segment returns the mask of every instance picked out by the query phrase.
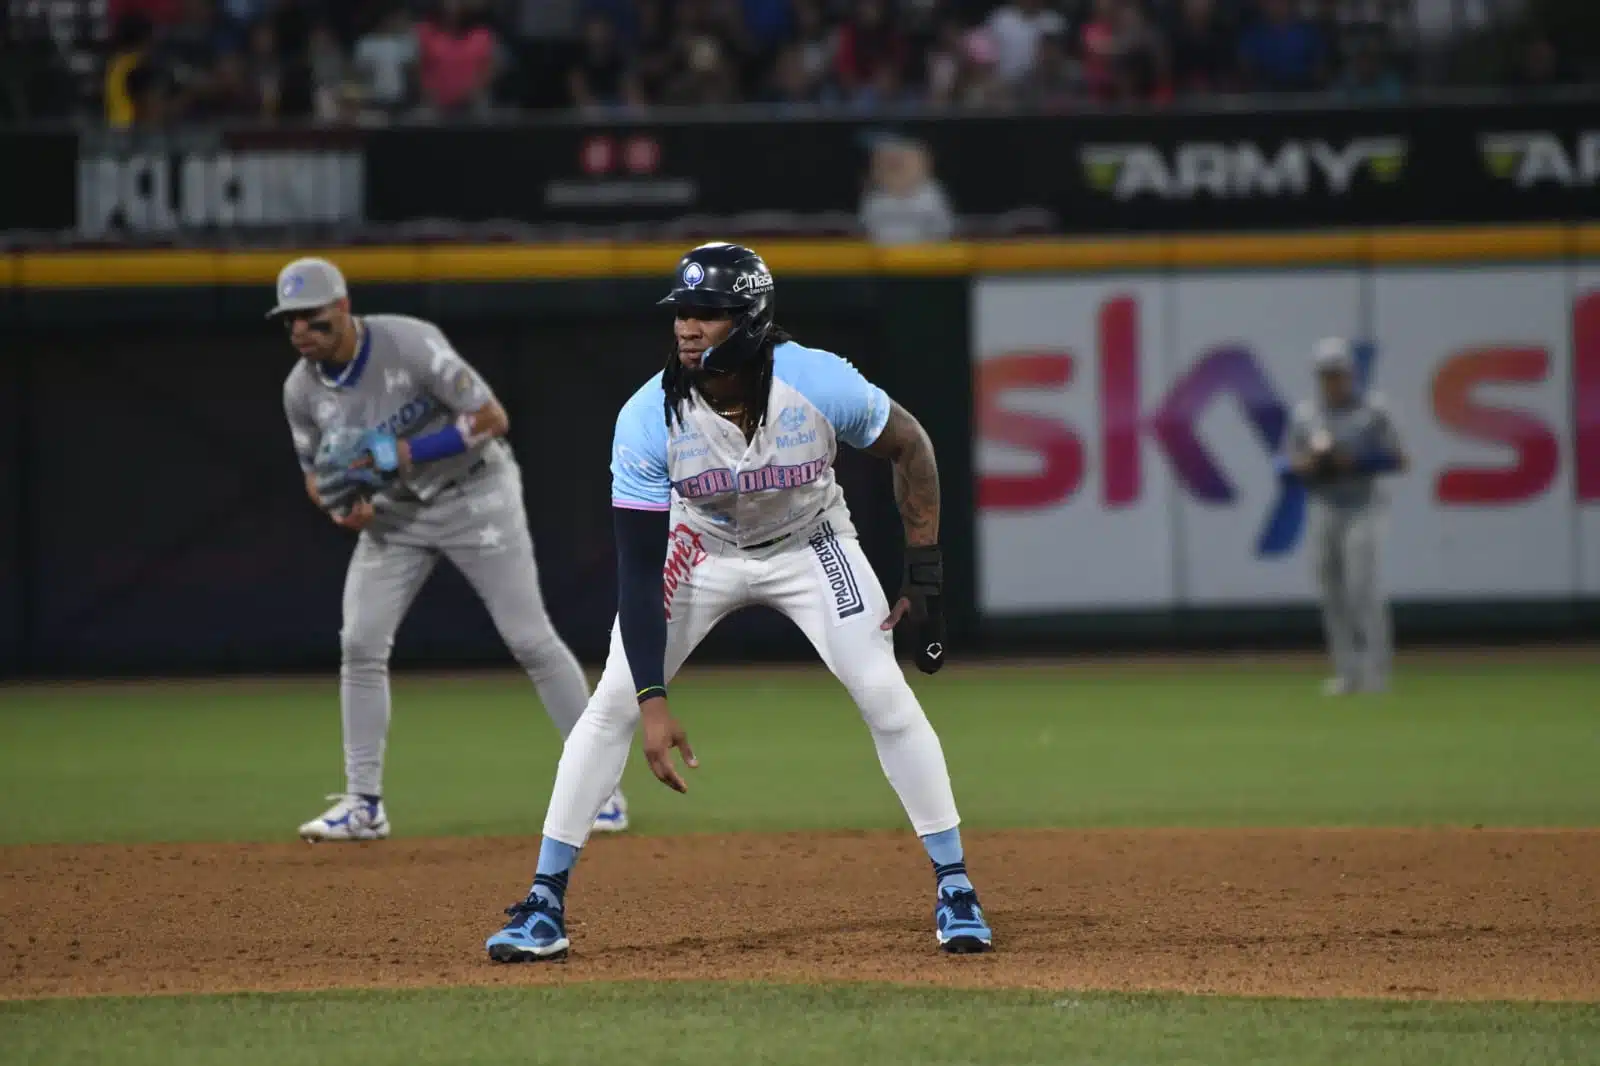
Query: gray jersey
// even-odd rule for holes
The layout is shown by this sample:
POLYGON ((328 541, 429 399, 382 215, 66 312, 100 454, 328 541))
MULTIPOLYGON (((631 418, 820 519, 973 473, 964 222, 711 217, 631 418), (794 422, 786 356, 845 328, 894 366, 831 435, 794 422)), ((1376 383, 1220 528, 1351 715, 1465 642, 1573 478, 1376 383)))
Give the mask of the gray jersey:
MULTIPOLYGON (((1400 440, 1384 399, 1380 393, 1369 393, 1347 408, 1330 409, 1317 400, 1301 403, 1295 408, 1289 431, 1290 453, 1309 451, 1312 437, 1319 430, 1327 431, 1335 449, 1352 457, 1359 457, 1379 450, 1394 453, 1400 452, 1400 440)), ((1330 481, 1313 484, 1309 489, 1314 499, 1341 509, 1355 509, 1386 502, 1376 474, 1351 472, 1330 481)))
MULTIPOLYGON (((401 439, 430 433, 454 422, 460 415, 478 410, 494 399, 492 391, 470 364, 455 352, 441 330, 430 322, 397 314, 361 316, 362 335, 356 356, 342 375, 332 379, 319 367, 300 359, 285 381, 283 399, 295 450, 303 470, 309 471, 323 433, 334 428, 387 429, 401 439)), ((374 501, 381 507, 385 500, 411 502, 432 500, 442 487, 459 480, 486 459, 485 467, 516 467, 508 446, 501 438, 479 443, 461 454, 421 465, 385 490, 374 501)))

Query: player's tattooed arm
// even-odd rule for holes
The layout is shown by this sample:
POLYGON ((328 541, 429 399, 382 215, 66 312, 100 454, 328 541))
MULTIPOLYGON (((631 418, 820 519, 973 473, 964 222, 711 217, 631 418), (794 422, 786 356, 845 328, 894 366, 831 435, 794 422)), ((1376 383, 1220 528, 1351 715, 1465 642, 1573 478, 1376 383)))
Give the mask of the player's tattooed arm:
POLYGON ((913 546, 935 545, 939 539, 940 488, 936 459, 931 441, 922 425, 900 404, 893 402, 887 424, 878 438, 866 451, 890 462, 893 468, 895 498, 905 526, 907 543, 913 546))

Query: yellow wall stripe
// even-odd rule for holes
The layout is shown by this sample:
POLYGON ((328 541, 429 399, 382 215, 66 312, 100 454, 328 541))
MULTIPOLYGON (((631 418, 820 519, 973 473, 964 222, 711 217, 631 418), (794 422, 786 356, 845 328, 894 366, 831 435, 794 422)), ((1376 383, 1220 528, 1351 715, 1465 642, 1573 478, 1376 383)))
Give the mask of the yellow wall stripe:
MULTIPOLYGON (((885 248, 854 240, 776 240, 755 242, 773 270, 789 276, 958 276, 987 273, 1105 272, 1130 270, 1215 269, 1339 265, 1550 260, 1572 256, 1600 257, 1600 224, 1462 227, 1280 234, 983 241, 885 248)), ((280 267, 296 254, 322 254, 337 261, 352 282, 471 282, 664 276, 684 249, 681 245, 592 242, 555 245, 433 245, 321 249, 298 252, 208 251, 23 252, 0 256, 0 286, 43 289, 271 283, 280 267)))

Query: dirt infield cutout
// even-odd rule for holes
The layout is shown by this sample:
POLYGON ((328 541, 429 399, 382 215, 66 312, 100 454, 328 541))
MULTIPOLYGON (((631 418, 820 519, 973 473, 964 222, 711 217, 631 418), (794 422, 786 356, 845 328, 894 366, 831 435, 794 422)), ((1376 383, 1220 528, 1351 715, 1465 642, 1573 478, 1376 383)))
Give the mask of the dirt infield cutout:
POLYGON ((0 848, 0 998, 370 987, 485 985, 628 979, 864 980, 985 987, 1162 990, 1260 995, 1600 1001, 1600 830, 1306 830, 1028 831, 969 834, 969 858, 997 931, 995 954, 947 959, 933 947, 928 862, 909 833, 757 834, 596 840, 581 860, 570 899, 574 955, 563 965, 500 967, 486 961, 481 943, 531 877, 536 841, 498 839, 398 840, 366 845, 61 845, 0 848))

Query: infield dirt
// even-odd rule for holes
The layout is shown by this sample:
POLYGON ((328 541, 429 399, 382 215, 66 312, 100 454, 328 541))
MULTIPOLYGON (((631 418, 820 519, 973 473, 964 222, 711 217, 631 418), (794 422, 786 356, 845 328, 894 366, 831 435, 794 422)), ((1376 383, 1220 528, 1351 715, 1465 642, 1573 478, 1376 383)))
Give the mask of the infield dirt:
POLYGON ((569 900, 574 951, 566 963, 509 967, 489 964, 481 944, 530 880, 536 841, 496 839, 404 840, 358 845, 35 846, 0 848, 0 998, 651 979, 863 980, 972 986, 1447 999, 1600 1000, 1600 830, 1251 830, 1025 831, 969 834, 968 857, 996 930, 997 951, 982 957, 943 957, 933 945, 928 862, 910 833, 854 833, 599 839, 584 852, 569 900))

